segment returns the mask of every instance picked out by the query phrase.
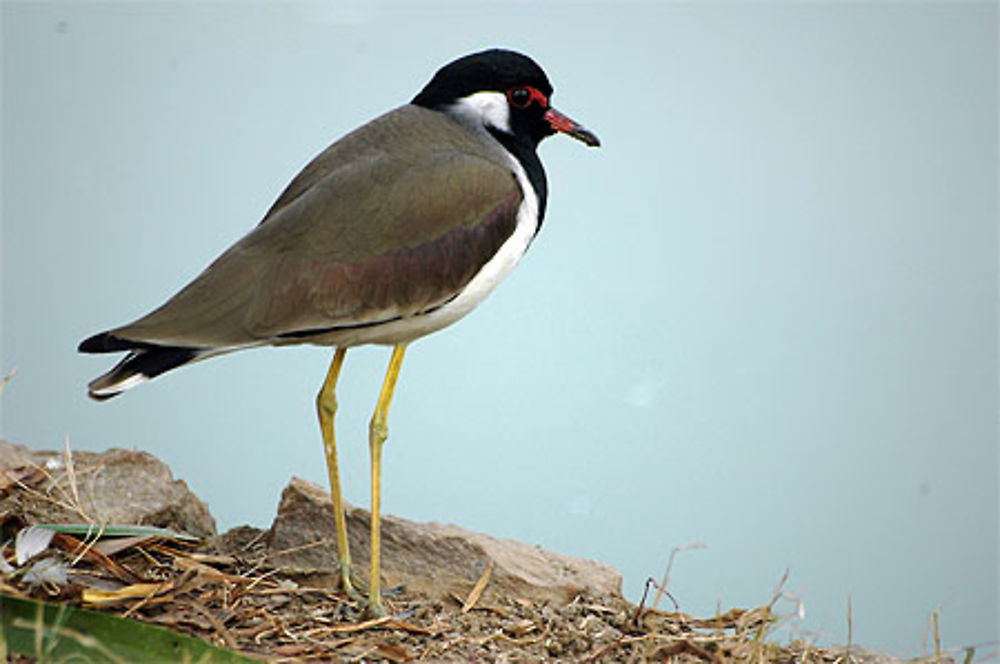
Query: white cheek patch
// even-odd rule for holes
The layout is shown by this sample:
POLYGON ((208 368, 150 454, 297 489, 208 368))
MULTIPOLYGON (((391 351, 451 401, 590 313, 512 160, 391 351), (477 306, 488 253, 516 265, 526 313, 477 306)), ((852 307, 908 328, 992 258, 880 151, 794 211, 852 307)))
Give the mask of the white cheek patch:
POLYGON ((455 102, 449 110, 453 114, 464 117, 473 122, 508 133, 512 133, 510 126, 510 112, 506 97, 503 93, 495 92, 478 92, 462 98, 455 102))

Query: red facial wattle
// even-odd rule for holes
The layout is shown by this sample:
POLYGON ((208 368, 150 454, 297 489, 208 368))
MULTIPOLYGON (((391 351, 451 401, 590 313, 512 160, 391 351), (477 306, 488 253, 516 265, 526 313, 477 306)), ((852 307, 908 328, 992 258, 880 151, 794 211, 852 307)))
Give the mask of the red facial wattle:
POLYGON ((591 132, 575 121, 552 108, 546 95, 533 86, 520 86, 509 89, 505 94, 510 105, 519 109, 525 109, 536 103, 538 107, 545 110, 543 117, 549 124, 553 132, 564 133, 583 142, 588 146, 595 147, 600 145, 599 139, 591 132))

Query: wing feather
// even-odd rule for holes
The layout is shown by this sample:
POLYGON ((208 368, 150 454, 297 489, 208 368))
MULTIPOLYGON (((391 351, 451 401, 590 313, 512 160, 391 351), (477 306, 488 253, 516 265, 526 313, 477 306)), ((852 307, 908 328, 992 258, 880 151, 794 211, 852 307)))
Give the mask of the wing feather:
POLYGON ((452 299, 513 232, 522 193, 499 145, 493 146, 442 113, 406 105, 349 134, 318 156, 292 181, 259 224, 163 306, 135 322, 111 331, 114 336, 134 341, 204 348, 224 348, 266 342, 310 330, 367 325, 426 312, 452 299))

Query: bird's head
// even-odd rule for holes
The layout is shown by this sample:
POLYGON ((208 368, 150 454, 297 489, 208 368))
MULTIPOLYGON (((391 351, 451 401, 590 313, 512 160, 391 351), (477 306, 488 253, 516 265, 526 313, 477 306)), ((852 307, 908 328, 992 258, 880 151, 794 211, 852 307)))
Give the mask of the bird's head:
POLYGON ((554 109, 550 104, 553 88, 541 67, 527 56, 510 50, 492 49, 462 57, 442 67, 411 103, 445 112, 468 122, 479 123, 492 133, 506 135, 512 139, 528 141, 533 149, 544 138, 558 132, 567 134, 591 146, 600 146, 599 139, 591 132, 573 120, 554 109))

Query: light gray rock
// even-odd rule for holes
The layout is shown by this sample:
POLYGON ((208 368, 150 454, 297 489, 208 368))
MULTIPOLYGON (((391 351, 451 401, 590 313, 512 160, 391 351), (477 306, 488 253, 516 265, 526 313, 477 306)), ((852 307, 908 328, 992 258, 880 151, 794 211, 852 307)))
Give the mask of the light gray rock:
POLYGON ((111 448, 103 453, 72 451, 73 473, 69 471, 63 454, 51 451, 38 451, 0 440, 0 522, 15 515, 30 524, 46 522, 137 524, 168 528, 201 537, 213 536, 216 531, 215 522, 206 505, 194 495, 183 481, 174 479, 169 467, 148 453, 111 448))
MULTIPOLYGON (((608 566, 543 550, 539 547, 469 531, 457 526, 434 523, 417 523, 384 514, 382 521, 382 569, 383 587, 405 586, 410 590, 436 596, 453 593, 464 597, 491 562, 495 565, 484 597, 487 601, 492 593, 538 601, 568 601, 581 592, 602 596, 621 596, 621 574, 608 566)), ((336 548, 332 503, 328 490, 304 480, 294 477, 283 492, 268 544, 270 564, 306 573, 331 574, 335 572, 336 548)), ((369 561, 370 513, 366 510, 347 506, 347 521, 354 578, 367 582, 369 561)))

